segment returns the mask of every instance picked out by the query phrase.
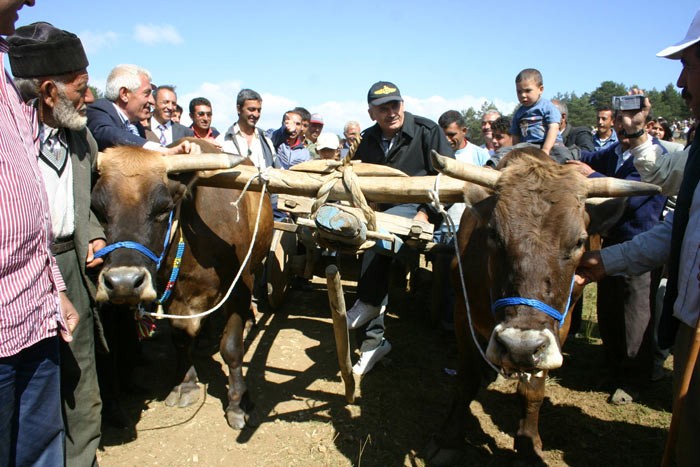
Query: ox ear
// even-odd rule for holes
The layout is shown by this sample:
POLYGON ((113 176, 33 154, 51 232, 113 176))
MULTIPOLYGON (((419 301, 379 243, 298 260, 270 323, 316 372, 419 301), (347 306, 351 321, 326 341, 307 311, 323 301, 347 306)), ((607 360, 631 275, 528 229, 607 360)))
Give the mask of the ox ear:
POLYGON ((169 179, 167 181, 168 190, 173 200, 173 203, 176 204, 182 200, 185 195, 187 191, 187 185, 177 180, 169 179))
POLYGON ((624 212, 627 205, 627 197, 618 197, 616 198, 588 198, 586 201, 586 211, 589 217, 589 222, 587 230, 589 235, 599 234, 604 235, 612 227, 616 224, 624 212))

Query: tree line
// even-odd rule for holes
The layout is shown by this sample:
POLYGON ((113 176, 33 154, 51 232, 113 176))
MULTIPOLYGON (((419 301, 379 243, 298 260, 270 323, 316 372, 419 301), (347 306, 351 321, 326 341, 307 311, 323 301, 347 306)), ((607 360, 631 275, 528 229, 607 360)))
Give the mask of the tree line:
MULTIPOLYGON (((551 98, 566 103, 568 110, 568 125, 575 126, 585 126, 593 129, 596 125, 597 109, 606 106, 611 107, 613 96, 626 95, 632 88, 639 88, 635 85, 629 86, 611 81, 603 81, 593 92, 585 92, 579 96, 573 92, 559 93, 551 98)), ((662 117, 669 121, 689 119, 691 114, 680 94, 673 84, 668 84, 661 92, 654 89, 644 91, 652 105, 652 117, 662 117)), ((475 144, 483 144, 483 138, 481 132, 481 119, 486 111, 494 109, 511 118, 513 114, 505 114, 491 102, 486 102, 478 109, 471 108, 462 111, 469 129, 469 140, 475 144)))

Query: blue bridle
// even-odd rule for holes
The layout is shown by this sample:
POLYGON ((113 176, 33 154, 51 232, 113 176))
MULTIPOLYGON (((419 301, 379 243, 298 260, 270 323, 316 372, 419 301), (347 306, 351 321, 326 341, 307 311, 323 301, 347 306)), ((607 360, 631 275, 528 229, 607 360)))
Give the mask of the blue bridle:
POLYGON ((169 217, 168 226, 163 245, 163 250, 160 256, 159 256, 154 253, 147 247, 137 242, 131 241, 123 241, 114 243, 107 246, 94 253, 94 258, 101 258, 116 250, 121 248, 134 249, 150 259, 156 263, 156 268, 159 269, 166 253, 170 238, 174 210, 171 210, 169 217))
POLYGON ((559 327, 562 327, 567 316, 571 301, 571 295, 573 290, 575 275, 573 275, 567 302, 563 314, 549 305, 536 299, 525 298, 521 297, 509 297, 496 300, 492 306, 492 311, 494 314, 505 307, 521 305, 528 306, 544 313, 558 321, 559 321, 559 327))

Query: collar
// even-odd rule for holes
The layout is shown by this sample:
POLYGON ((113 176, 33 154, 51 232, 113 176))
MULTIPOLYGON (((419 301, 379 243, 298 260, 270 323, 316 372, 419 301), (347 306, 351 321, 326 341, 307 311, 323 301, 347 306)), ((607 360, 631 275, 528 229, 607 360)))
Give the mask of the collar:
POLYGON ((196 129, 195 128, 193 123, 189 128, 192 129, 193 133, 194 133, 194 137, 202 139, 214 139, 213 132, 211 128, 211 126, 208 130, 207 134, 203 136, 199 136, 196 129))
POLYGON ((123 123, 133 123, 128 119, 126 115, 122 110, 116 103, 112 102, 112 104, 116 110, 123 123))
POLYGON ((54 139, 58 141, 61 145, 67 146, 65 139, 65 135, 62 128, 54 128, 44 123, 41 123, 40 128, 40 140, 42 145, 46 144, 49 140, 54 139))
POLYGON ((9 51, 9 44, 4 37, 0 37, 0 53, 8 53, 9 51))
POLYGON ((157 122, 156 128, 159 128, 161 125, 164 126, 166 130, 172 127, 173 125, 172 121, 167 121, 163 124, 159 123, 156 119, 155 122, 156 124, 157 122))

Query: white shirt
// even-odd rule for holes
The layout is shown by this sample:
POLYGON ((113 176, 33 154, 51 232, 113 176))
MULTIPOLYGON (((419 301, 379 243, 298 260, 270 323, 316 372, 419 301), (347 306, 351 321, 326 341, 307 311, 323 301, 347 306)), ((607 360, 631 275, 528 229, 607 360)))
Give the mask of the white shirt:
MULTIPOLYGON (((257 128, 253 131, 253 137, 249 148, 246 136, 240 129, 238 123, 233 124, 233 136, 235 139, 235 145, 232 139, 225 139, 231 132, 222 133, 216 138, 216 142, 221 145, 223 151, 227 153, 239 155, 249 158, 257 168, 265 168, 266 166, 259 132, 257 128), (237 144, 243 154, 240 154, 236 145, 237 144)), ((270 148, 274 147, 269 142, 270 148)))

